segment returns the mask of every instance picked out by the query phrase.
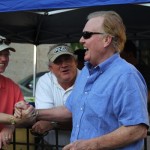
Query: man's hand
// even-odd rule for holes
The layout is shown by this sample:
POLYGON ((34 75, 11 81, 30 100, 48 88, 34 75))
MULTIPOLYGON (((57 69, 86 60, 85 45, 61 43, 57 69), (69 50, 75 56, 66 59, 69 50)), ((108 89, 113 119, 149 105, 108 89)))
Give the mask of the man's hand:
POLYGON ((36 133, 41 134, 45 133, 45 132, 53 129, 53 125, 52 127, 51 122, 47 121, 39 121, 35 123, 32 127, 32 131, 36 133))
POLYGON ((15 108, 14 116, 17 118, 21 118, 22 114, 22 110, 26 110, 29 106, 29 104, 28 103, 24 101, 19 101, 21 102, 17 102, 15 105, 15 106, 14 110, 15 108))
POLYGON ((91 139, 92 140, 79 140, 75 142, 69 144, 64 147, 63 150, 98 150, 97 144, 96 141, 95 141, 91 139))
POLYGON ((19 126, 28 126, 33 124, 36 120, 36 111, 34 107, 28 103, 24 101, 21 101, 15 104, 15 110, 14 115, 17 119, 18 118, 20 119, 15 123, 19 126))
POLYGON ((35 108, 31 105, 29 105, 27 109, 23 110, 22 109, 21 116, 22 119, 28 118, 28 119, 36 117, 36 113, 35 108))
POLYGON ((10 141, 11 142, 13 137, 14 127, 12 126, 7 126, 1 130, 0 135, 0 150, 2 147, 3 146, 7 147, 8 145, 9 143, 10 145, 10 141))

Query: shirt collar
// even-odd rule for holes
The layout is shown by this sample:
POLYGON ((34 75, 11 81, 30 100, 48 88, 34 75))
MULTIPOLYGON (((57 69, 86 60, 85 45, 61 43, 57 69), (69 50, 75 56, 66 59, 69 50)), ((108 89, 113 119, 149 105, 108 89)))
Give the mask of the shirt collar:
MULTIPOLYGON (((119 53, 116 53, 114 54, 103 62, 98 65, 92 69, 98 69, 102 72, 104 72, 106 70, 111 66, 112 62, 113 62, 118 58, 120 57, 119 53)), ((89 71, 93 68, 92 67, 91 63, 87 62, 85 62, 85 66, 87 67, 89 71)))

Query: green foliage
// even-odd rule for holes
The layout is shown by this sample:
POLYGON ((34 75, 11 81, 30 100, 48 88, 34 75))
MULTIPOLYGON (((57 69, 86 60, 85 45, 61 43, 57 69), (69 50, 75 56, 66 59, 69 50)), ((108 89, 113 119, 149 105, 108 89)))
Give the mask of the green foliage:
POLYGON ((70 44, 72 48, 74 51, 78 49, 83 49, 83 46, 79 43, 72 43, 70 44))

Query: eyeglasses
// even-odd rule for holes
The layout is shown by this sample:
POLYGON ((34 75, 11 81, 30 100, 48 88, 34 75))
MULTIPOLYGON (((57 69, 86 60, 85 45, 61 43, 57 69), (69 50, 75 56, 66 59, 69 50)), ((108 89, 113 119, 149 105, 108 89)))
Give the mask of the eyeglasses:
POLYGON ((83 33, 82 31, 82 36, 84 39, 88 39, 91 38, 92 35, 97 34, 104 34, 106 33, 94 32, 84 31, 83 33))
POLYGON ((0 38, 0 44, 4 44, 8 45, 12 42, 8 39, 4 39, 0 38))

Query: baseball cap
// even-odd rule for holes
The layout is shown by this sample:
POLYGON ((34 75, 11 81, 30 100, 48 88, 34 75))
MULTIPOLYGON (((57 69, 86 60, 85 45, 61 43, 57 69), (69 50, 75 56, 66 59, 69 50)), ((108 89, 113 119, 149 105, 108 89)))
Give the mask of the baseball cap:
POLYGON ((12 51, 14 52, 17 51, 13 48, 9 46, 10 42, 9 40, 2 36, 0 36, 0 51, 7 50, 7 49, 12 51))
POLYGON ((52 47, 48 53, 48 59, 52 62, 54 62, 56 59, 57 58, 62 55, 67 54, 73 56, 74 56, 72 49, 67 45, 60 45, 52 47))

